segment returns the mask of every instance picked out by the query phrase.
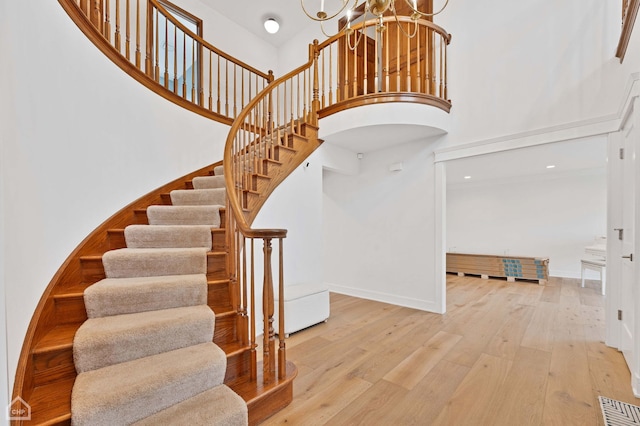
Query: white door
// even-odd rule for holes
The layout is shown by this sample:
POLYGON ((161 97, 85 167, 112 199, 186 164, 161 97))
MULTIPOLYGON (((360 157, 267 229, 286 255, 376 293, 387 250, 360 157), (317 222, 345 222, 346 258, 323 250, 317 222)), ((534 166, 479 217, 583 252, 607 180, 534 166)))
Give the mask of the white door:
POLYGON ((621 184, 622 206, 622 218, 621 231, 622 235, 621 248, 621 322, 620 349, 623 353, 631 371, 636 371, 637 364, 635 360, 634 340, 635 326, 635 302, 638 296, 638 290, 634 280, 637 259, 633 259, 635 244, 635 192, 636 182, 635 175, 635 150, 634 137, 637 133, 632 115, 622 130, 622 161, 618 162, 621 166, 622 180, 621 184))

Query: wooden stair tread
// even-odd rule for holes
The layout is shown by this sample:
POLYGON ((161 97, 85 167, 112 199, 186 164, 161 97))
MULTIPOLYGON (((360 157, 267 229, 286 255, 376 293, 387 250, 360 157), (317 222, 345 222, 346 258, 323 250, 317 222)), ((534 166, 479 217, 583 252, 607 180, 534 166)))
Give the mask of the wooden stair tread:
POLYGON ((40 340, 35 346, 33 351, 35 354, 48 352, 54 350, 64 349, 72 347, 73 339, 77 330, 81 324, 77 323, 73 323, 67 324, 58 325, 46 334, 40 340))
POLYGON ((262 397, 293 381, 298 372, 296 367, 293 363, 288 361, 285 378, 281 379, 277 378, 277 372, 275 379, 269 383, 265 383, 263 379, 262 362, 259 362, 257 367, 258 375, 257 380, 251 380, 248 375, 243 376, 227 384, 231 388, 237 393, 249 404, 254 403, 262 397))

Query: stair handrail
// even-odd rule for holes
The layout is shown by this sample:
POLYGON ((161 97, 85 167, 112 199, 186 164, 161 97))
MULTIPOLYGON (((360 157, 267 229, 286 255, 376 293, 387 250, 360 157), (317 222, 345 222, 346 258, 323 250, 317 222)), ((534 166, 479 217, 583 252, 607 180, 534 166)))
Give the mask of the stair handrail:
POLYGON ((156 0, 105 0, 98 2, 86 0, 58 0, 62 7, 85 35, 108 57, 125 72, 148 88, 170 101, 195 113, 225 124, 231 125, 238 111, 257 93, 273 80, 273 72, 263 72, 224 52, 187 28, 156 0), (160 35, 154 25, 154 19, 169 23, 176 29, 176 33, 164 34, 173 36, 171 41, 181 41, 187 48, 179 59, 175 53, 168 53, 167 42, 164 49, 159 48, 160 35), (181 70, 185 74, 179 84, 166 78, 170 72, 174 74, 181 70), (173 55, 170 68, 168 62, 163 69, 157 59, 163 54, 165 59, 173 55), (187 61, 187 50, 200 60, 187 61), (184 83, 191 78, 189 87, 184 83))
MULTIPOLYGON (((266 197, 250 205, 247 193, 257 190, 252 180, 266 176, 266 172, 261 168, 260 161, 267 161, 268 153, 280 147, 283 138, 296 132, 304 132, 303 125, 317 126, 318 93, 309 70, 315 65, 316 70, 313 80, 317 82, 317 40, 310 47, 310 60, 305 64, 275 80, 247 104, 232 125, 226 141, 223 164, 228 198, 228 217, 227 228, 235 234, 228 241, 230 253, 236 254, 229 268, 235 272, 234 279, 238 293, 238 309, 243 319, 243 339, 251 348, 252 366, 256 365, 256 341, 254 239, 263 240, 264 263, 262 300, 263 320, 263 380, 270 381, 286 378, 287 373, 286 351, 284 337, 284 295, 283 240, 287 234, 287 229, 259 229, 250 227, 266 197), (279 342, 277 356, 275 346, 274 311, 275 313, 272 262, 272 242, 275 238, 279 241, 278 296, 278 309, 279 321, 278 330, 279 342), (303 81, 302 95, 300 90, 301 76, 303 81)), ((252 378, 258 377, 257 371, 252 369, 252 378)))

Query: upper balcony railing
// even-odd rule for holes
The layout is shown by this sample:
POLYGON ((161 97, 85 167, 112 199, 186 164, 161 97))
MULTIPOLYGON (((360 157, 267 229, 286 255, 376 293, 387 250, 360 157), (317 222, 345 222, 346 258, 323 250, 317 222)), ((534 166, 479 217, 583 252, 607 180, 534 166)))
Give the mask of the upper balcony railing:
POLYGON ((273 79, 272 74, 260 71, 224 52, 209 43, 189 29, 156 0, 58 0, 76 23, 102 51, 127 72, 145 85, 171 101, 202 115, 230 124, 244 106, 273 79))
POLYGON ((428 104, 449 112, 452 103, 448 100, 447 61, 447 48, 452 36, 435 23, 425 20, 414 20, 409 17, 398 17, 388 16, 381 21, 374 19, 353 26, 350 32, 337 34, 319 45, 319 64, 320 118, 345 109, 363 105, 386 102, 407 102, 428 104))

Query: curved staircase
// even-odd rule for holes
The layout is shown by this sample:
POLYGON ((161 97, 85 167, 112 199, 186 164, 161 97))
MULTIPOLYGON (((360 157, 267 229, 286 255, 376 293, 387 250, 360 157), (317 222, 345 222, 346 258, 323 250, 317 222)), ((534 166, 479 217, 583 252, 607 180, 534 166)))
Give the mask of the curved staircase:
MULTIPOLYGON (((74 364, 78 374, 72 390, 71 406, 72 424, 77 425, 107 425, 136 423, 153 424, 167 420, 175 424, 210 424, 241 425, 249 423, 246 402, 223 383, 227 368, 227 354, 213 342, 228 343, 228 329, 220 326, 218 336, 214 333, 216 314, 207 304, 207 279, 218 280, 228 278, 225 269, 216 264, 209 274, 208 258, 225 257, 227 253, 213 252, 212 230, 220 226, 220 210, 226 203, 224 180, 219 176, 194 178, 192 190, 175 190, 170 193, 171 205, 151 206, 146 210, 149 225, 130 225, 123 230, 126 247, 108 251, 101 258, 106 277, 85 290, 84 297, 88 318, 77 331, 73 343, 74 364)), ((230 311, 221 306, 216 308, 222 315, 230 311)))
MULTIPOLYGON (((372 74, 357 74, 358 67, 345 67, 348 50, 344 33, 309 47, 309 62, 278 79, 256 70, 222 52, 183 27, 156 1, 112 3, 116 13, 110 15, 109 2, 89 2, 85 0, 58 0, 68 14, 94 44, 131 76, 167 99, 204 116, 231 125, 225 148, 224 161, 182 177, 130 204, 94 230, 68 257, 44 292, 26 334, 16 374, 13 397, 20 397, 31 405, 31 421, 13 420, 12 424, 46 425, 61 424, 257 424, 292 402, 292 384, 298 370, 286 358, 283 321, 276 341, 273 321, 275 308, 284 319, 283 229, 252 229, 251 224, 273 190, 319 146, 318 118, 361 105, 390 102, 417 102, 448 110, 451 105, 447 98, 446 49, 451 36, 430 21, 384 18, 389 33, 400 34, 400 25, 420 27, 415 45, 424 49, 383 53, 387 64, 395 61, 395 69, 387 67, 377 92, 366 91, 372 74), (186 89, 172 91, 160 84, 156 50, 142 34, 141 18, 145 16, 169 21, 212 61, 225 64, 221 70, 240 69, 243 77, 222 88, 212 66, 201 87, 191 86, 191 100, 185 98, 186 89), (278 243, 278 284, 274 287, 271 262, 273 239, 278 243), (259 280, 262 284, 263 329, 257 327, 256 303, 259 280), (262 245, 264 271, 254 271, 254 241, 262 245), (126 42, 122 45, 118 10, 126 6, 126 42), (130 55, 129 32, 130 13, 137 38, 135 53, 130 55), (257 362, 257 338, 262 333, 262 361, 257 362), (110 23, 110 16, 116 16, 115 34, 110 23), (274 293, 279 292, 279 306, 274 305, 274 293)), ((358 25, 364 29, 378 24, 369 20, 358 25)))

